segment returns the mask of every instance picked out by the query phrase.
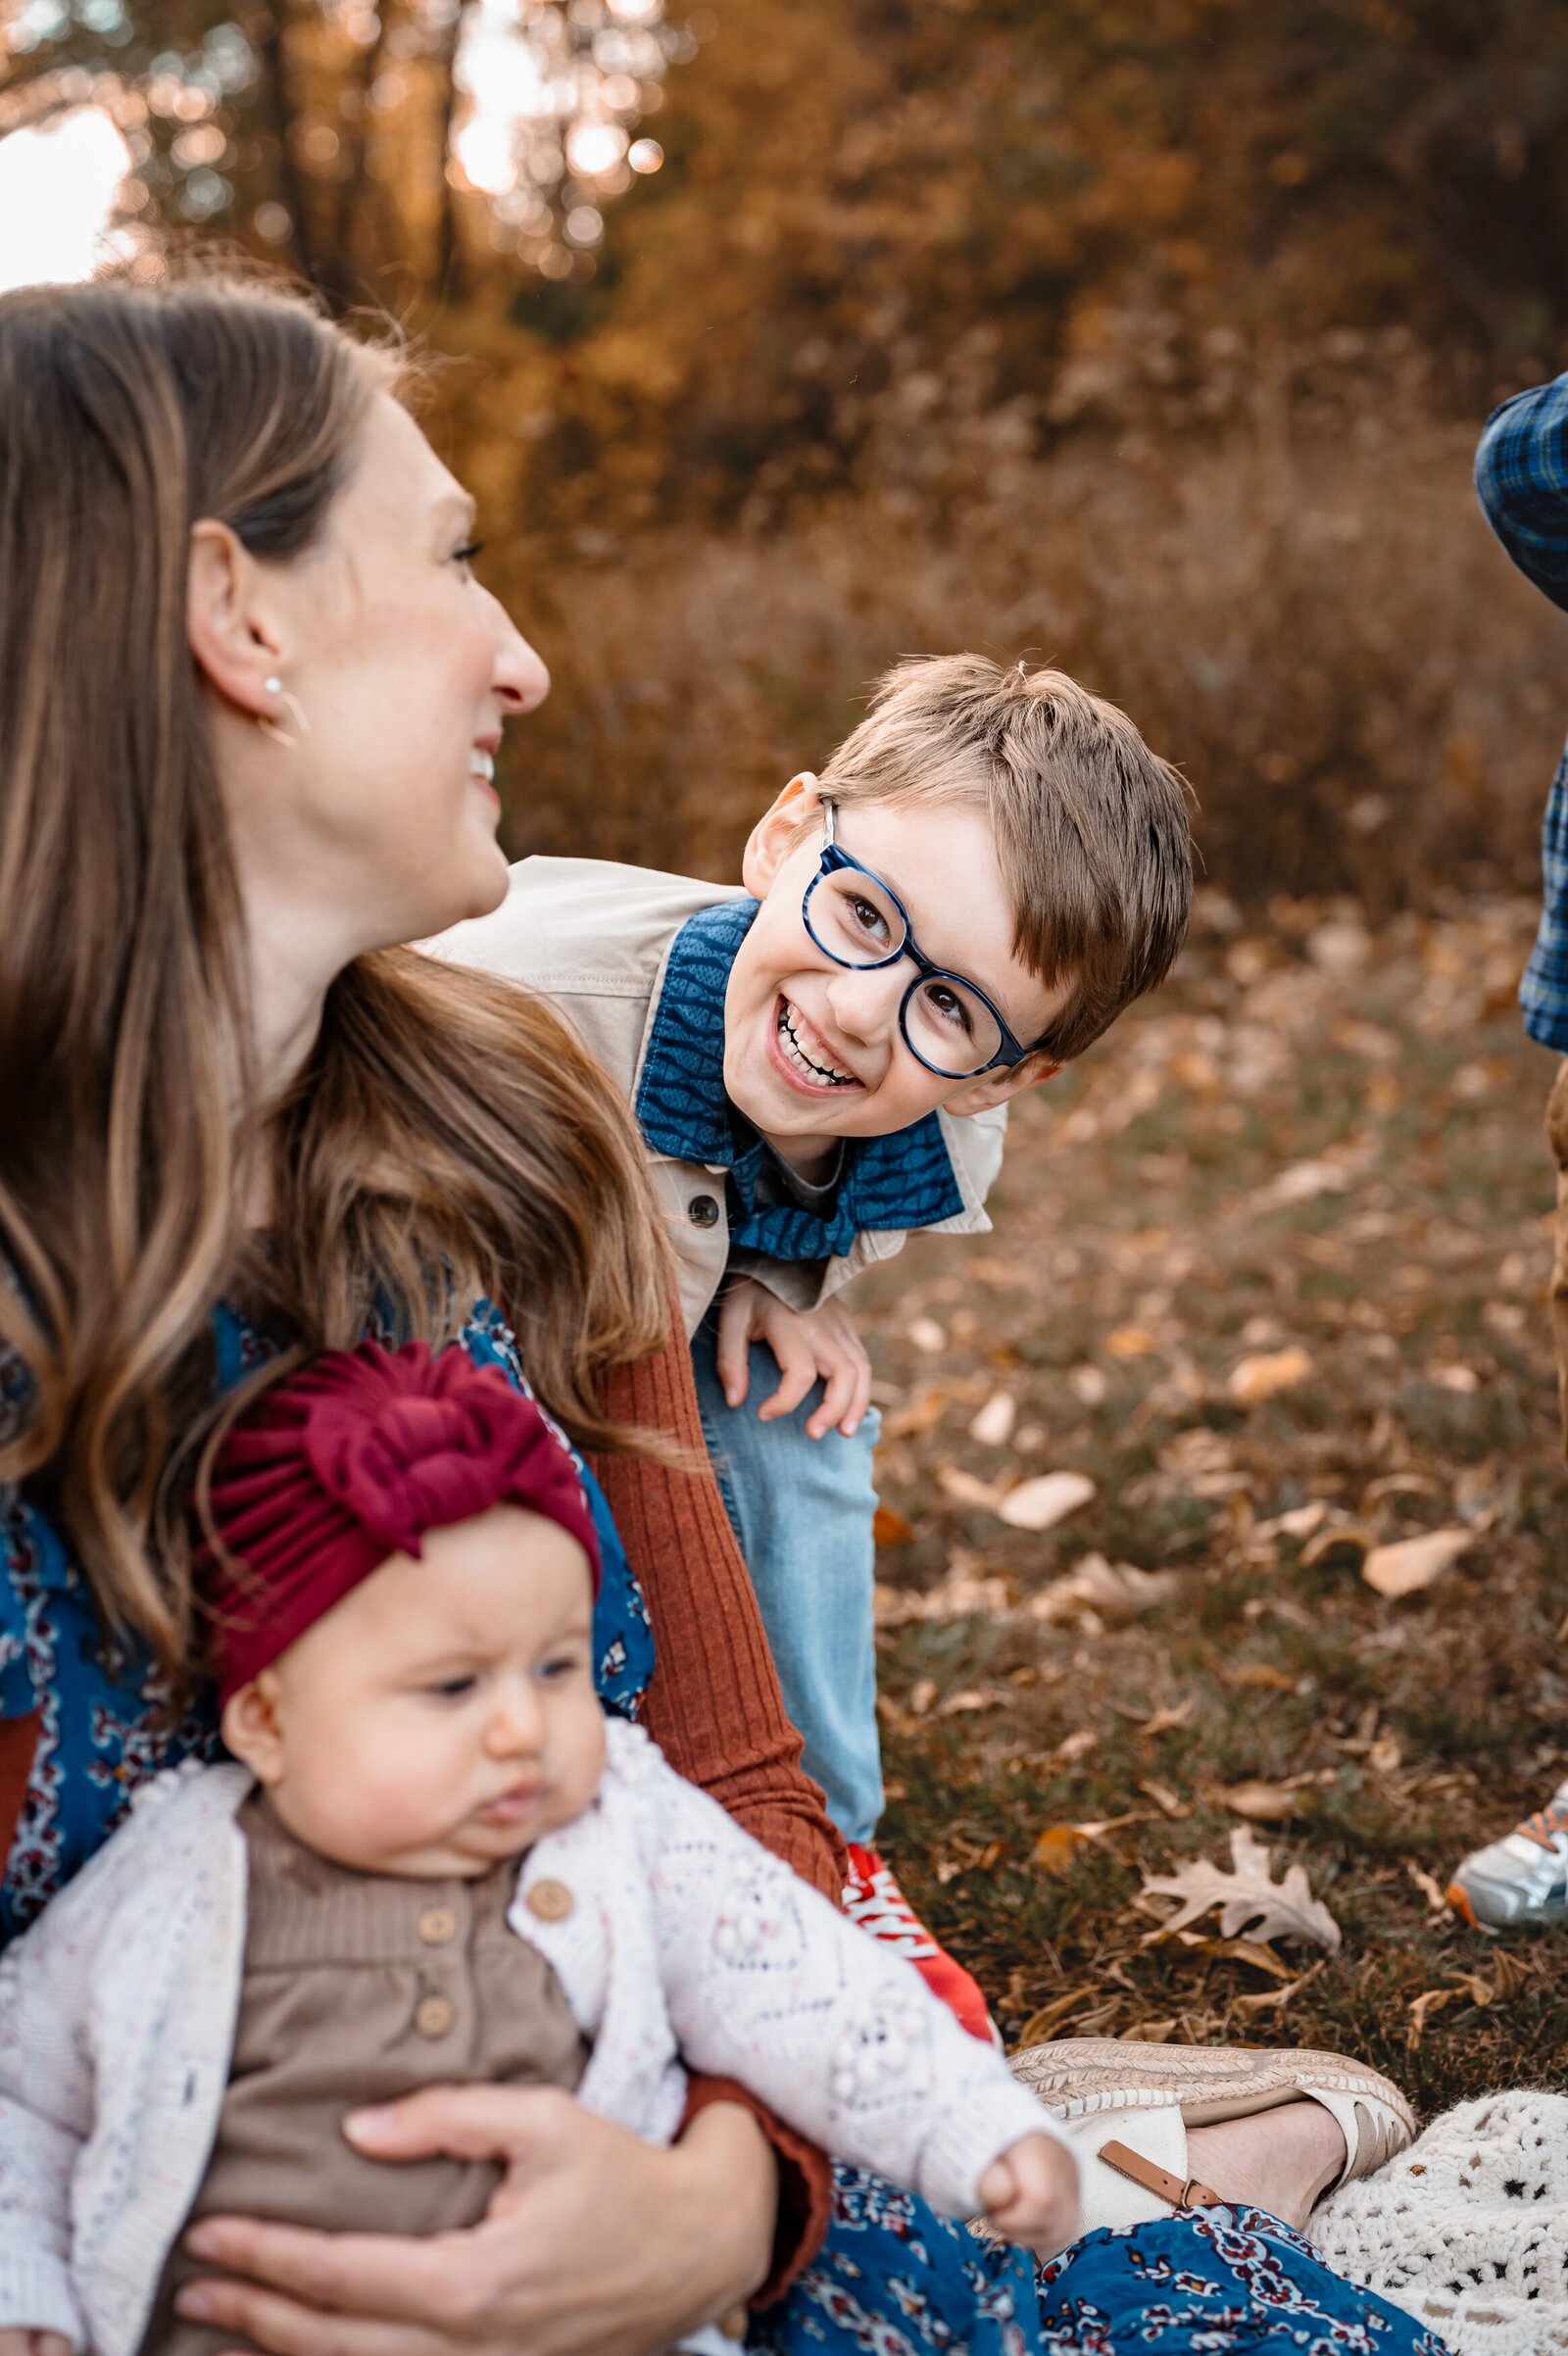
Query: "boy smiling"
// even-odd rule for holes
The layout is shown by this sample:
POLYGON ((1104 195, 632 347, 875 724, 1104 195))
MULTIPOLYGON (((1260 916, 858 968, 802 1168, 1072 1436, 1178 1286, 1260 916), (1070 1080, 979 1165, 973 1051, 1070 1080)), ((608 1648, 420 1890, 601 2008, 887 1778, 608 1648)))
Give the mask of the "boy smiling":
POLYGON ((883 1799, 875 1713, 870 1367, 840 1295, 859 1269, 896 1253, 911 1229, 978 1233, 1002 1157, 1007 1102, 1085 1050, 1130 1002, 1163 980, 1184 939, 1193 881, 1185 791, 1122 713, 1058 673, 962 655, 900 663, 880 683, 867 715, 817 775, 793 777, 749 838, 739 889, 596 861, 535 858, 517 863, 503 908, 441 937, 439 954, 512 976, 552 998, 632 1102, 669 1229, 704 1417, 720 1488, 755 1585, 791 1717, 850 1851, 849 1911, 911 1958, 976 2035, 990 2034, 981 1991, 921 1927, 872 1844, 883 1799))

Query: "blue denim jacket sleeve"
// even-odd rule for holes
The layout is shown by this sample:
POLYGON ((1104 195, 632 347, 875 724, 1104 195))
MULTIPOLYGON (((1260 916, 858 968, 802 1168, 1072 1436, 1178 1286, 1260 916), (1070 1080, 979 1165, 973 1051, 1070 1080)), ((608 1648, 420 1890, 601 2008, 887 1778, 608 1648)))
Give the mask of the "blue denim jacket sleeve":
MULTIPOLYGON (((1515 565, 1554 604, 1568 611, 1568 374, 1517 396, 1494 412, 1483 432, 1475 463, 1475 484, 1485 514, 1515 565)), ((1568 1055, 1568 754, 1566 750, 1549 789, 1542 835, 1544 908, 1537 940, 1520 985, 1519 998, 1528 1034, 1544 1045, 1568 1055)))

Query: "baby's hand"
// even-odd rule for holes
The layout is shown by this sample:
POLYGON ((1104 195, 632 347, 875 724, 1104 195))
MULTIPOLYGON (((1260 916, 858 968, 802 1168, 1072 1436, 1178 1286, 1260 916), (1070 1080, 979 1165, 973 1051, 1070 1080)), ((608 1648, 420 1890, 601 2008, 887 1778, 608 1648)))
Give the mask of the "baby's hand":
POLYGON ((72 2356, 73 2342, 61 2333, 48 2330, 20 2327, 0 2328, 0 2356, 72 2356))
POLYGON ((1026 2245, 1041 2257, 1048 2257, 1076 2239, 1079 2230, 1079 2188, 1077 2164, 1070 2149, 1053 2137, 1034 2134, 1015 2143, 987 2169, 978 2187, 990 2223, 1009 2240, 1026 2245))

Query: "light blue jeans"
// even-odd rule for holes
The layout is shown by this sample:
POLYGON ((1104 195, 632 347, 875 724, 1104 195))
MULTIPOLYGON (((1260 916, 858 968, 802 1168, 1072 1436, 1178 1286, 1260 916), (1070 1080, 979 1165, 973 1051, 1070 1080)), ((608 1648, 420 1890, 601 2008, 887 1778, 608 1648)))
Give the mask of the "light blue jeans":
POLYGON ((693 1358, 704 1428, 723 1500, 753 1582, 790 1718, 805 1739, 804 1767, 824 1791, 829 1814, 847 1841, 871 1843, 883 1804, 876 1700, 872 1455, 881 1423, 872 1407, 852 1440, 835 1430, 819 1441, 809 1439, 805 1426, 824 1395, 819 1383, 790 1416, 762 1424, 756 1410, 778 1385, 777 1363, 765 1343, 751 1345, 749 1397, 738 1409, 729 1407, 717 1377, 712 1316, 693 1339, 693 1358))

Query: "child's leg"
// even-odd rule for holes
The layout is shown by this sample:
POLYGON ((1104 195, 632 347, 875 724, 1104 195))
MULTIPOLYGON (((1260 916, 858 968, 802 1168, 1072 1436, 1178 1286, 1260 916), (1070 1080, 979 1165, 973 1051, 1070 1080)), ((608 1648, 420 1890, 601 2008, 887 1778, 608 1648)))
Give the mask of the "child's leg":
POLYGON ((963 2227, 938 2217, 919 2200, 858 2171, 835 2169, 833 2216, 824 2244, 780 2303, 754 2320, 746 2343, 753 2356, 831 2356, 834 2350, 900 2356, 1123 2356, 1156 2347, 1161 2356, 1198 2356, 1198 2351, 1278 2350, 1278 2356, 1445 2356, 1443 2343, 1403 2310, 1327 2268, 1302 2236, 1259 2211, 1220 2207, 1180 2211, 1134 2227, 1092 2233, 1037 2270, 1026 2252, 975 2239, 963 2227))
POLYGON ((739 1408, 729 1408, 716 1373, 712 1317, 694 1337, 693 1357, 703 1421, 722 1496, 753 1581, 790 1717, 805 1740, 804 1766, 825 1792, 828 1812, 848 1841, 870 1845, 883 1803, 876 1699, 872 1455, 880 1424, 872 1408, 852 1440, 835 1430, 818 1442, 808 1438, 806 1424, 824 1395, 817 1384, 791 1415, 760 1423, 756 1409, 777 1385, 778 1370, 770 1349, 752 1344, 750 1395, 739 1408))

